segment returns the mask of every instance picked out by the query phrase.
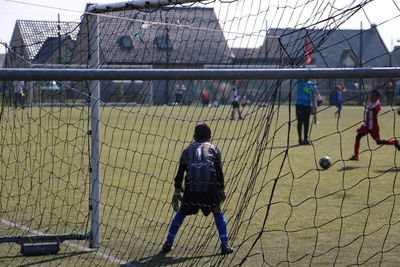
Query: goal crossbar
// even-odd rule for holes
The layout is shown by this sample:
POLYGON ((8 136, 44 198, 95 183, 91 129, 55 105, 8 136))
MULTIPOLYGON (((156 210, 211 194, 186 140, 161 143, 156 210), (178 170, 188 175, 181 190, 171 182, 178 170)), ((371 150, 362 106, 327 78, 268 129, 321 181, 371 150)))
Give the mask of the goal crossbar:
POLYGON ((264 80, 287 79, 300 79, 304 78, 311 79, 367 78, 400 78, 400 67, 383 67, 379 68, 304 68, 282 69, 40 69, 18 68, 6 68, 0 69, 0 80, 7 80, 11 81, 18 80, 47 81, 47 80, 70 81, 95 80, 232 80, 264 80))
POLYGON ((86 12, 95 13, 102 13, 119 11, 123 11, 133 9, 148 8, 165 6, 172 5, 191 3, 201 2, 205 0, 131 0, 127 1, 117 2, 112 3, 100 4, 93 4, 87 7, 86 12))

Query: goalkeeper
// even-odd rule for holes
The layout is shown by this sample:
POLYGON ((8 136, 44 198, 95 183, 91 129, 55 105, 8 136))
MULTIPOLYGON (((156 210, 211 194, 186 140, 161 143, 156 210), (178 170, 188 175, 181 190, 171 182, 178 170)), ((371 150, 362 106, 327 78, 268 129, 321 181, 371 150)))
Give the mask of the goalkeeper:
POLYGON ((221 244, 221 254, 228 254, 234 251, 228 242, 227 223, 221 210, 221 203, 225 200, 224 187, 224 178, 222 168, 220 151, 214 145, 209 142, 211 138, 211 128, 206 124, 200 124, 195 127, 194 138, 195 142, 189 145, 183 152, 181 156, 178 172, 174 180, 175 184, 175 192, 172 201, 172 207, 177 212, 171 223, 167 237, 167 240, 163 243, 162 250, 164 253, 171 252, 174 239, 178 231, 186 216, 196 214, 201 209, 202 213, 207 216, 212 212, 214 216, 215 223, 219 233, 219 237, 221 244), (186 173, 184 187, 182 185, 185 171, 186 173))

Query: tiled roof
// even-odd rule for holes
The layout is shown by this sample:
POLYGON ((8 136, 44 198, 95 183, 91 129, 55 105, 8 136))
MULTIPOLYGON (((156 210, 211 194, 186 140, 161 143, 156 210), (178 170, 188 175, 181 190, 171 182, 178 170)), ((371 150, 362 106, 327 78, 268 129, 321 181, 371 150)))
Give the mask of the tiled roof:
MULTIPOLYGON (((318 67, 341 67, 340 59, 345 51, 352 50, 358 61, 360 54, 360 30, 336 29, 338 30, 306 29, 294 29, 288 28, 286 29, 278 28, 269 30, 269 35, 281 37, 281 41, 285 49, 284 55, 284 59, 287 64, 292 59, 297 64, 304 61, 305 49, 305 39, 309 40, 311 44, 313 61, 312 64, 318 67)), ((375 26, 362 32, 362 57, 363 66, 385 66, 389 64, 390 60, 388 51, 382 40, 375 26)), ((235 55, 237 61, 241 55, 245 56, 251 54, 249 51, 245 52, 241 51, 235 55)), ((253 53, 257 57, 258 55, 253 53)))
POLYGON ((281 29, 272 30, 273 34, 282 35, 282 41, 286 48, 289 54, 295 55, 304 50, 305 39, 308 39, 312 43, 313 53, 315 60, 315 65, 323 67, 340 67, 340 59, 344 50, 347 49, 351 49, 359 61, 361 51, 360 48, 361 36, 362 38, 362 60, 363 66, 384 66, 389 64, 389 56, 388 51, 383 42, 375 26, 363 31, 360 36, 360 30, 352 30, 344 29, 328 31, 320 30, 315 30, 291 32, 294 29, 279 30, 281 29))
POLYGON ((257 53, 257 49, 255 48, 249 47, 251 48, 243 47, 235 47, 237 48, 232 48, 233 56, 234 54, 235 58, 241 58, 239 59, 246 58, 257 58, 261 56, 257 53))
POLYGON ((6 55, 4 54, 0 54, 0 68, 2 68, 4 64, 6 55))
MULTIPOLYGON (((34 63, 45 63, 53 54, 56 51, 61 47, 62 47, 63 43, 71 40, 71 39, 70 35, 62 35, 61 38, 54 37, 50 37, 45 40, 41 47, 39 51, 36 55, 33 60, 34 63)), ((72 51, 73 47, 71 47, 72 51)))
POLYGON ((274 65, 281 64, 281 60, 282 50, 280 46, 279 42, 277 38, 268 37, 264 39, 263 45, 255 48, 251 47, 245 48, 232 48, 234 60, 234 63, 244 65, 248 64, 255 65, 274 65))
MULTIPOLYGON (((24 46, 26 46, 27 51, 27 55, 30 60, 33 60, 47 39, 53 37, 58 37, 58 27, 59 23, 56 21, 44 21, 22 20, 17 20, 16 25, 19 28, 24 46)), ((60 22, 60 31, 61 35, 69 34, 72 40, 76 40, 77 36, 79 23, 73 22, 60 22)))
POLYGON ((395 46, 392 52, 393 65, 398 66, 400 66, 400 46, 395 46))
MULTIPOLYGON (((219 24, 218 20, 212 8, 184 7, 175 7, 171 8, 159 8, 149 12, 134 10, 107 13, 107 15, 112 17, 100 17, 100 44, 103 63, 108 64, 165 64, 168 62, 171 64, 223 64, 229 62, 231 50, 228 46, 219 24), (186 27, 180 27, 161 25, 154 25, 138 21, 134 21, 134 19, 156 22, 175 24, 179 24, 186 27)), ((81 41, 86 42, 83 38, 81 41)))

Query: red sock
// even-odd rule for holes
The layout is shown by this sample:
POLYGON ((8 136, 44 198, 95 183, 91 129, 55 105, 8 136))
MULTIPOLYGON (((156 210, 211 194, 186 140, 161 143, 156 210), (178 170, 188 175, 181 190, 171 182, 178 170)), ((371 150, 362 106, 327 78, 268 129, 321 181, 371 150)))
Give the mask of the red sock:
POLYGON ((380 139, 382 140, 378 140, 377 143, 377 144, 382 145, 394 145, 398 142, 397 141, 396 139, 388 139, 390 140, 384 139, 380 139))
POLYGON ((389 140, 385 140, 385 144, 388 145, 393 145, 397 142, 396 141, 395 139, 391 139, 389 140))
POLYGON ((354 150, 354 155, 357 159, 359 156, 360 141, 358 140, 355 141, 354 150))

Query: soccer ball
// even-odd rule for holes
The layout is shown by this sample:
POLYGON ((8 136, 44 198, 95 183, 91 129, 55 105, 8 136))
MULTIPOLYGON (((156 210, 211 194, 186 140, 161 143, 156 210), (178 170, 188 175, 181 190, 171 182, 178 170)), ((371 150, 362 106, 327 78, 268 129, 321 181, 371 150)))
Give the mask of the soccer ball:
POLYGON ((331 163, 332 165, 331 160, 328 156, 323 156, 325 157, 320 158, 319 163, 320 167, 324 169, 328 169, 331 165, 331 163))

